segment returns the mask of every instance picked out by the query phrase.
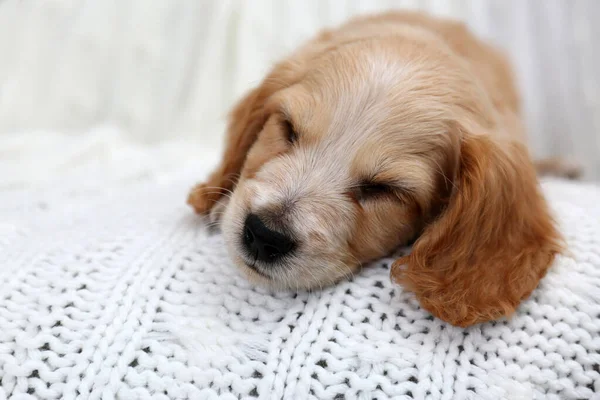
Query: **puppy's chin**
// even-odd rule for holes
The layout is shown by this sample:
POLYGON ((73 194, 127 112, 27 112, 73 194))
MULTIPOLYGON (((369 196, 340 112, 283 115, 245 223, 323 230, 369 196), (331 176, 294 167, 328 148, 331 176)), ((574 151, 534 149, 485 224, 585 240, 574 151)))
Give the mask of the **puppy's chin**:
POLYGON ((334 285, 342 280, 352 278, 355 272, 359 269, 359 265, 347 266, 331 265, 329 266, 321 264, 320 274, 316 275, 306 268, 292 265, 285 265, 274 267, 263 267, 247 262, 235 253, 229 253, 235 265, 241 270, 248 280, 254 284, 258 285, 279 291, 294 290, 318 290, 334 285), (272 272, 267 272, 269 268, 273 268, 272 272), (345 273, 340 273, 340 271, 348 271, 345 273), (323 278, 323 274, 328 275, 323 278))
POLYGON ((248 280, 254 284, 271 288, 278 290, 283 290, 290 288, 277 280, 276 278, 272 277, 258 269, 256 265, 252 265, 252 263, 247 262, 234 252, 233 254, 230 249, 230 256, 235 264, 243 273, 248 280))

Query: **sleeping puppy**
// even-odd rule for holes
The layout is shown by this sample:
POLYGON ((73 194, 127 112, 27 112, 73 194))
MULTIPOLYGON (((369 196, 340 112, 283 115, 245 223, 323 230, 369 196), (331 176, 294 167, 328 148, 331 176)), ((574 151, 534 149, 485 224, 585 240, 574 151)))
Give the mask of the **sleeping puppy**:
MULTIPOLYGON (((411 12, 396 12, 354 19, 339 28, 322 33, 275 66, 263 82, 240 100, 231 113, 224 157, 213 175, 191 191, 188 202, 199 214, 210 214, 220 222, 232 258, 251 280, 279 288, 313 288, 331 284, 357 271, 362 265, 416 239, 411 253, 393 263, 391 278, 416 294, 423 308, 453 325, 466 326, 511 314, 523 299, 531 294, 561 248, 561 239, 538 185, 535 167, 526 149, 517 93, 508 63, 499 52, 475 38, 462 24, 411 12)), ((562 172, 560 162, 545 162, 545 168, 562 172)))

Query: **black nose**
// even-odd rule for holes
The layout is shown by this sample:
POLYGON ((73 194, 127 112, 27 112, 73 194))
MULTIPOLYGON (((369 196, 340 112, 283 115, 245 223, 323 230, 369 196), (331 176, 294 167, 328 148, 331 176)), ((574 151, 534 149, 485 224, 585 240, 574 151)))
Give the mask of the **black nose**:
POLYGON ((245 222, 243 237, 244 244, 250 253, 261 261, 268 263, 273 262, 280 257, 288 253, 294 248, 295 244, 293 240, 284 234, 269 229, 257 215, 250 213, 245 222))

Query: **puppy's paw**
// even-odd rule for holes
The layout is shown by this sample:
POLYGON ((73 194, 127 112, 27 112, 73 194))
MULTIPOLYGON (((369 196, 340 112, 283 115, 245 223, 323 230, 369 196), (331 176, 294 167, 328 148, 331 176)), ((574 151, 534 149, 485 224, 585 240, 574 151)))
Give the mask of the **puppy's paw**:
POLYGON ((572 180, 578 180, 583 174, 583 168, 578 164, 570 160, 556 157, 539 160, 534 164, 538 174, 542 176, 549 176, 572 180))
POLYGON ((575 163, 568 160, 565 160, 559 167, 558 174, 565 179, 576 180, 580 179, 583 174, 583 168, 579 165, 575 163))
POLYGON ((223 195, 223 191, 218 188, 216 188, 205 183, 201 183, 192 188, 188 196, 187 204, 193 207, 196 213, 201 214, 208 214, 217 204, 223 195))

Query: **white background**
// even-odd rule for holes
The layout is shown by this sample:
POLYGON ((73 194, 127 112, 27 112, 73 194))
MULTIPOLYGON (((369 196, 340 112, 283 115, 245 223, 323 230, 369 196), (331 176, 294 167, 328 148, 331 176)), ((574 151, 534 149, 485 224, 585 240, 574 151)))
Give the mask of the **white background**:
POLYGON ((453 0, 372 1, 346 0, 176 0, 0 0, 0 169, 11 169, 0 183, 11 185, 39 180, 85 162, 128 157, 153 166, 215 155, 221 145, 225 115, 234 100, 260 79, 272 63, 322 27, 337 24, 355 13, 402 7, 417 8, 465 20, 479 34, 509 51, 523 92, 525 111, 533 152, 538 156, 565 155, 585 165, 587 178, 600 178, 600 1, 590 0, 453 0), (147 156, 159 147, 166 157, 147 156))

